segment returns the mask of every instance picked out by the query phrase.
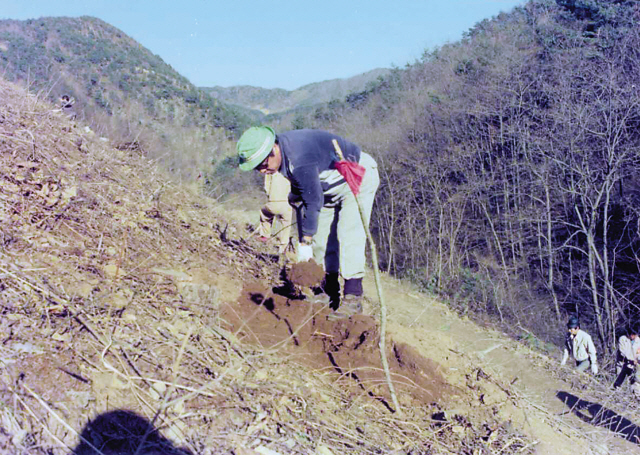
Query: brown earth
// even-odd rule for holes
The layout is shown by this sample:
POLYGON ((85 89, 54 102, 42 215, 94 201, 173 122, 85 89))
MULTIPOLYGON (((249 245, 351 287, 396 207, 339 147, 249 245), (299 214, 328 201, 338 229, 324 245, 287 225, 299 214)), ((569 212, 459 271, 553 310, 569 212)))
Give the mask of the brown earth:
MULTIPOLYGON (((636 408, 625 408, 625 389, 613 393, 594 380, 557 367, 557 362, 501 334, 456 316, 443 304, 387 276, 382 280, 390 318, 387 351, 402 410, 392 409, 379 363, 377 303, 368 304, 364 316, 330 322, 326 310, 302 298, 277 294, 280 269, 261 244, 251 241, 250 231, 229 219, 231 212, 190 189, 171 182, 152 163, 128 151, 117 150, 91 132, 53 112, 53 107, 0 80, 0 231, 0 452, 41 454, 94 453, 117 453, 246 454, 381 454, 633 453, 639 448, 632 442, 636 408), (621 424, 628 432, 614 437, 621 424)), ((368 276, 366 294, 377 295, 368 276)))
MULTIPOLYGON (((326 319, 332 312, 328 307, 311 303, 301 299, 288 298, 277 294, 259 284, 248 284, 242 291, 238 304, 224 305, 221 309, 221 317, 225 322, 223 326, 243 341, 255 343, 263 349, 279 352, 315 369, 333 372, 340 377, 351 378, 358 389, 355 393, 366 393, 391 410, 391 401, 380 359, 379 342, 380 338, 379 325, 372 316, 358 315, 348 319, 332 320, 326 319)), ((387 356, 390 360, 390 367, 397 391, 407 405, 418 406, 439 402, 455 390, 441 376, 437 363, 421 356, 412 346, 390 340, 387 346, 387 356)))
POLYGON ((287 277, 294 285, 302 287, 319 286, 325 276, 323 268, 311 259, 306 262, 295 263, 291 266, 287 277))
MULTIPOLYGON (((403 377, 393 376, 401 389, 402 414, 390 411, 385 389, 380 385, 375 343, 377 326, 370 317, 328 325, 316 315, 317 324, 330 338, 295 322, 317 308, 293 300, 266 311, 267 293, 279 278, 278 261, 250 236, 252 231, 228 219, 227 210, 191 189, 170 181, 153 163, 130 151, 116 149, 92 131, 65 118, 51 106, 0 80, 0 183, 0 453, 62 454, 115 453, 247 454, 266 453, 447 453, 500 450, 508 447, 530 452, 526 436, 485 412, 446 411, 452 396, 433 365, 399 343, 394 344, 403 377), (267 348, 249 342, 250 326, 227 331, 235 325, 230 308, 238 312, 257 311, 266 325, 286 336, 281 345, 262 338, 267 348), (292 332, 310 348, 306 352, 290 342, 292 332), (256 286, 252 296, 241 292, 245 287, 239 277, 256 286), (441 382, 430 385, 425 377, 441 382)), ((474 393, 460 388, 459 400, 472 400, 474 393)))

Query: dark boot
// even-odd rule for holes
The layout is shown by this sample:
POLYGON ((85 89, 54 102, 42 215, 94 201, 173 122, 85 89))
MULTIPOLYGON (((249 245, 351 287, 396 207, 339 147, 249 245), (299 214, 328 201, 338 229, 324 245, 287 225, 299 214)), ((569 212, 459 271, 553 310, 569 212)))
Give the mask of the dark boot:
POLYGON ((332 307, 335 312, 327 317, 331 320, 348 318, 357 314, 362 314, 363 310, 363 295, 362 278, 357 278, 355 279, 351 279, 345 280, 344 291, 344 296, 338 307, 332 307))
POLYGON ((333 309, 338 308, 340 297, 340 290, 339 273, 335 272, 336 273, 326 273, 321 285, 311 289, 316 297, 315 302, 329 305, 333 309))
POLYGON ((364 292, 363 291, 362 278, 354 278, 345 280, 344 291, 345 296, 347 295, 362 296, 364 292))

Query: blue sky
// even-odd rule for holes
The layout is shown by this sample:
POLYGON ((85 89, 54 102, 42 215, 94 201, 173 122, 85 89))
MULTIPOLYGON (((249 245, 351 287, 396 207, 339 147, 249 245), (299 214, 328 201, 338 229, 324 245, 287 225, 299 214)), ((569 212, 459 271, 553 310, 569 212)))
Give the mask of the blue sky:
POLYGON ((424 51, 461 38, 462 33, 481 20, 524 4, 522 0, 274 0, 0 0, 0 19, 30 19, 48 16, 95 16, 120 29, 159 56, 197 86, 214 86, 251 85, 260 87, 294 89, 309 83, 353 76, 380 67, 403 66, 420 58, 424 51))

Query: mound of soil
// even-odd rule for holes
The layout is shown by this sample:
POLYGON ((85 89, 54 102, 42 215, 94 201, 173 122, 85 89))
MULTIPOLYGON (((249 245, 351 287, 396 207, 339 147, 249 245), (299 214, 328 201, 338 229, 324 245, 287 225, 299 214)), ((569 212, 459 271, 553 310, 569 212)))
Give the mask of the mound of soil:
MULTIPOLYGON (((297 356, 301 362, 312 367, 334 373, 353 385, 354 394, 366 393, 390 409, 390 396, 381 364, 379 347, 380 331, 379 325, 373 317, 365 315, 357 315, 348 319, 332 320, 326 318, 332 311, 327 307, 302 300, 290 299, 274 293, 254 282, 245 285, 237 304, 222 306, 221 317, 228 325, 227 329, 245 341, 257 344, 268 350, 284 350, 297 356)), ((429 359, 423 357, 411 346, 389 340, 387 344, 387 354, 395 387, 405 403, 414 400, 413 404, 428 404, 441 401, 455 390, 441 376, 439 365, 429 359)))
POLYGON ((306 262, 294 263, 291 268, 288 274, 288 278, 294 285, 301 286, 319 286, 325 275, 323 268, 314 261, 310 260, 306 262))

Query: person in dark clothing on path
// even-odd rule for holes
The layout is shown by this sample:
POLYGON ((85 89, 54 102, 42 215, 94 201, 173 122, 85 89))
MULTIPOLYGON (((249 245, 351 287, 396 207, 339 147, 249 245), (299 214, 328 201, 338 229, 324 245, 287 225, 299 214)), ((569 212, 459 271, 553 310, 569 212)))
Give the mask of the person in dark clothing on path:
POLYGON ((361 151, 357 145, 329 132, 309 129, 295 130, 276 135, 269 126, 250 127, 237 142, 240 169, 246 171, 255 169, 264 174, 282 173, 291 183, 291 203, 300 205, 299 216, 299 237, 298 262, 313 259, 324 267, 326 275, 318 300, 331 305, 336 312, 333 317, 347 317, 362 312, 363 289, 362 282, 365 272, 365 256, 366 234, 355 197, 346 181, 336 168, 335 164, 338 159, 332 140, 337 140, 346 160, 358 163, 366 169, 358 196, 368 223, 379 182, 377 164, 371 156, 361 151), (344 279, 343 296, 340 300, 340 276, 344 279))
POLYGON ((618 343, 618 349, 616 367, 617 377, 613 385, 614 389, 620 387, 624 382, 627 377, 631 377, 632 389, 636 397, 640 399, 640 373, 638 370, 638 361, 640 358, 640 340, 638 327, 634 325, 628 325, 625 335, 620 336, 618 343))

